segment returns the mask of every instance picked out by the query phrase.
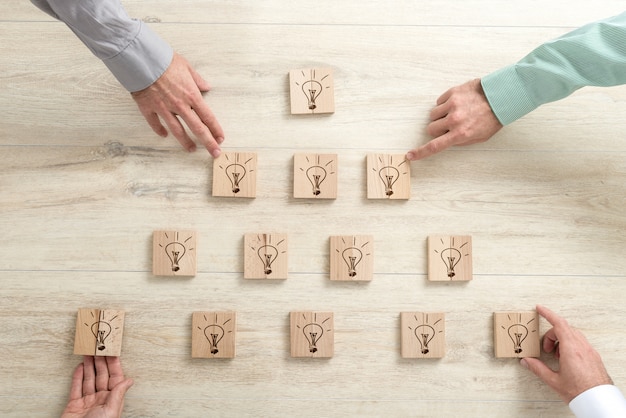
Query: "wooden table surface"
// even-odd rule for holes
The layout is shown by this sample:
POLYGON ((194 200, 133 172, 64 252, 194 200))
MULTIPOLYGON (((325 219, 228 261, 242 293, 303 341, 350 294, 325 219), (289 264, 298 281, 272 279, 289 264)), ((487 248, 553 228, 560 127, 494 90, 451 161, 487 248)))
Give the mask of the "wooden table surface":
MULTIPOLYGON (((582 330, 601 354, 616 384, 626 389, 626 366, 622 357, 626 340, 626 235, 626 144, 623 127, 626 114, 626 88, 586 88, 559 102, 547 105, 503 129, 488 143, 451 150, 412 165, 410 201, 367 200, 364 161, 368 153, 402 153, 430 139, 425 131, 430 109, 444 90, 518 60, 535 46, 590 21, 621 13, 624 3, 615 0, 583 1, 395 1, 210 1, 124 0, 129 15, 146 20, 214 86, 204 97, 227 132, 223 150, 258 153, 257 198, 248 200, 211 197, 213 159, 203 149, 189 155, 173 140, 153 135, 129 95, 63 24, 54 21, 26 1, 8 0, 0 3, 0 271, 1 284, 0 321, 0 415, 7 417, 58 417, 66 402, 72 369, 81 359, 72 352, 78 308, 116 308, 126 312, 122 353, 123 370, 137 382, 127 395, 125 417, 276 416, 569 417, 567 405, 515 360, 494 358, 492 312, 532 310, 538 302, 554 309, 582 330), (237 354, 233 360, 191 359, 191 319, 193 311, 237 311, 237 354), (321 66, 334 68, 336 113, 324 116, 292 116, 289 111, 288 71, 321 66), (426 281, 428 235, 472 235, 474 280, 465 284, 426 281), (289 235, 289 279, 282 281, 243 280, 243 235, 279 231, 289 235), (400 355, 400 315, 404 311, 446 312, 446 351, 442 360, 403 359, 400 355), (198 274, 192 278, 155 277, 152 273, 152 232, 161 229, 196 230, 198 235, 198 274), (337 153, 339 164, 338 198, 328 202, 292 198, 293 154, 300 152, 337 153), (289 311, 334 312, 335 357, 323 360, 290 358, 289 311), (374 239, 374 279, 368 283, 330 282, 328 238, 332 235, 372 235, 374 239)), ((541 332, 550 328, 542 319, 541 332)))

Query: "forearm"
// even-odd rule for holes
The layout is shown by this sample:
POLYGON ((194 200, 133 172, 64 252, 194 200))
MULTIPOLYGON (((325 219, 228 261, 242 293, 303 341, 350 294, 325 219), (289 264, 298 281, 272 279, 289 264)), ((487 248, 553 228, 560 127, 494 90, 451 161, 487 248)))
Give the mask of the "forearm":
POLYGON ((484 77, 481 81, 486 96, 495 115, 503 125, 510 124, 543 104, 562 99, 583 86, 612 86, 626 83, 626 13, 614 17, 587 25, 552 41, 543 44, 517 63, 503 68, 484 77))
POLYGON ((123 86, 130 92, 142 90, 158 79, 168 67, 173 57, 173 52, 170 46, 140 20, 131 19, 127 14, 118 0, 31 0, 36 6, 57 19, 63 21, 96 56, 101 59, 123 86))

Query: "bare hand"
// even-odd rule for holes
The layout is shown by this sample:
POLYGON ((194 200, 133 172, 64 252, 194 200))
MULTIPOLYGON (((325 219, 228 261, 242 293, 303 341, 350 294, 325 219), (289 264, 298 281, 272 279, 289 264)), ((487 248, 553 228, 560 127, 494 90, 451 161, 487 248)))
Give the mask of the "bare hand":
POLYGON ((126 392, 133 384, 133 380, 124 378, 119 357, 101 357, 85 356, 83 362, 77 366, 74 372, 70 392, 70 399, 63 413, 62 418, 84 417, 89 418, 120 418, 122 411, 126 392))
POLYGON ((435 138, 426 144, 407 153, 407 160, 416 160, 425 158, 444 150, 454 145, 469 145, 486 141, 502 128, 502 125, 495 116, 487 100, 479 78, 458 86, 450 89, 437 99, 436 107, 431 111, 430 118, 431 122, 427 128, 427 133, 435 138))
POLYGON ((521 360, 521 364, 528 368, 544 382, 549 386, 567 403, 583 392, 593 387, 605 384, 613 384, 598 353, 589 343, 581 332, 573 328, 562 318, 547 308, 537 305, 537 312, 554 326, 543 336, 543 350, 549 353, 555 350, 555 356, 559 361, 559 371, 553 371, 540 360, 535 358, 525 358, 521 360))
POLYGON ((210 86, 191 66, 182 56, 174 53, 171 64, 162 76, 150 86, 143 90, 131 93, 141 112, 155 133, 163 137, 167 136, 168 132, 161 122, 161 118, 183 147, 189 151, 194 151, 196 146, 177 117, 178 116, 183 120, 199 141, 203 144, 214 158, 220 155, 220 145, 224 139, 224 133, 213 113, 203 99, 201 93, 210 90, 210 86))

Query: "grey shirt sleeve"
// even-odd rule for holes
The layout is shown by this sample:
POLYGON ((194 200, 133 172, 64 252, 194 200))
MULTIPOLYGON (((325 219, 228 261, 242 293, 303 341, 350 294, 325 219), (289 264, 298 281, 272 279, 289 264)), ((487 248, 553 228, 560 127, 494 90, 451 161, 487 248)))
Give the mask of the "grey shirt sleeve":
POLYGON ((157 80, 169 66, 173 57, 173 49, 143 22, 129 17, 118 0, 30 0, 40 9, 57 19, 64 22, 91 51, 94 55, 101 59, 122 85, 130 92, 139 91, 149 86, 157 80))

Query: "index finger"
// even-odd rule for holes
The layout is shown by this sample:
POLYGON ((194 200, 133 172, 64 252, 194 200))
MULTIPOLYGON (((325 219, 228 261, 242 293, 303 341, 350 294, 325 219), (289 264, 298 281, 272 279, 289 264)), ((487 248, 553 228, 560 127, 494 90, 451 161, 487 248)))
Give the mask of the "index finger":
POLYGON ((439 137, 435 138, 424 145, 408 152, 406 156, 407 160, 416 160, 423 159, 440 152, 452 146, 453 144, 451 139, 449 133, 445 133, 439 137))
POLYGON ((556 327, 560 325, 567 325, 567 321, 563 318, 552 311, 546 307, 539 305, 536 306, 536 311, 543 317, 552 325, 556 327))
POLYGON ((440 105, 446 102, 452 94, 452 92, 453 88, 450 88, 440 96, 439 97, 436 102, 437 105, 440 105))
POLYGON ((184 120, 187 125, 197 138, 205 147, 214 158, 218 157, 220 153, 220 147, 210 130, 197 112, 195 108, 190 108, 186 113, 180 113, 180 117, 184 120))

